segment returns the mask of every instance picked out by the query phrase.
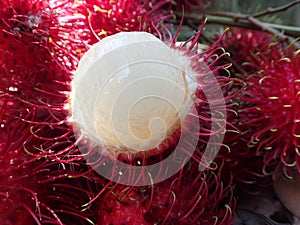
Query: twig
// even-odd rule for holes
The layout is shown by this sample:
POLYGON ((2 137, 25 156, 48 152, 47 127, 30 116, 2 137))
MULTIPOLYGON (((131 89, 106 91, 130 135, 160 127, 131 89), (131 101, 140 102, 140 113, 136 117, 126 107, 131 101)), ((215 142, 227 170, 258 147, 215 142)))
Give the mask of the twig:
MULTIPOLYGON (((237 23, 242 20, 245 26, 245 21, 251 22, 249 23, 255 26, 254 27, 258 28, 260 30, 268 32, 278 37, 279 40, 293 42, 294 40, 295 39, 281 32, 275 28, 277 26, 274 26, 269 23, 264 23, 257 19, 252 16, 246 14, 222 12, 218 12, 218 15, 223 16, 229 17, 233 19, 233 21, 237 23)), ((300 36, 300 29, 296 27, 292 28, 299 31, 298 35, 300 36)), ((281 29, 281 31, 283 31, 286 33, 284 29, 281 29)), ((282 26, 282 28, 287 27, 289 26, 282 26)))
POLYGON ((275 8, 269 8, 263 11, 253 14, 252 13, 252 17, 258 18, 259 17, 260 17, 270 14, 281 12, 286 10, 300 3, 300 0, 296 0, 294 1, 289 3, 285 5, 275 8))
POLYGON ((212 13, 208 13, 210 14, 219 16, 223 16, 232 18, 235 22, 238 22, 240 20, 244 20, 248 21, 255 26, 259 28, 260 28, 260 30, 266 31, 278 37, 278 39, 282 40, 283 41, 288 41, 292 42, 293 40, 294 39, 289 36, 288 36, 274 28, 262 22, 250 15, 246 14, 235 13, 229 12, 216 12, 212 13))
POLYGON ((249 16, 248 19, 250 22, 258 27, 259 27, 264 31, 266 31, 278 37, 278 39, 283 40, 281 41, 286 41, 293 42, 294 40, 295 39, 291 37, 286 35, 283 33, 272 27, 267 26, 262 22, 255 18, 251 16, 249 16))
MULTIPOLYGON (((211 12, 206 15, 207 23, 211 23, 224 25, 240 27, 261 30, 268 32, 276 36, 280 40, 284 41, 293 42, 295 37, 300 37, 300 28, 298 27, 288 26, 268 23, 262 22, 250 15, 246 14, 235 13, 229 12, 211 12)), ((196 21, 203 21, 203 15, 195 14, 185 13, 184 18, 196 21)), ((181 13, 175 13, 176 15, 181 17, 181 13)))

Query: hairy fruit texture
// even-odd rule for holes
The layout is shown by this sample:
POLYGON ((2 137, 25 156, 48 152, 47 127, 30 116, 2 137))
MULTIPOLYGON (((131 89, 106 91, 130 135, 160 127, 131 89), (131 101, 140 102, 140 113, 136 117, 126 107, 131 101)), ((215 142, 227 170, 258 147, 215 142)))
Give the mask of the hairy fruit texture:
POLYGON ((255 151, 257 155, 264 158, 264 172, 276 170, 283 166, 286 174, 288 175, 288 168, 296 168, 300 173, 299 136, 300 125, 299 122, 299 111, 300 107, 299 94, 299 80, 300 76, 299 71, 300 61, 299 52, 292 46, 287 47, 283 44, 276 41, 276 37, 273 38, 270 34, 254 31, 245 31, 242 29, 233 29, 232 33, 223 40, 223 46, 231 52, 233 60, 241 66, 234 66, 232 71, 234 75, 240 78, 245 82, 246 86, 236 100, 237 104, 235 108, 238 114, 240 123, 236 125, 244 134, 244 138, 248 140, 248 146, 255 151))
MULTIPOLYGON (((231 28, 220 42, 221 46, 225 49, 230 53, 230 61, 234 64, 230 67, 230 71, 232 74, 232 76, 238 76, 238 77, 242 75, 247 76, 247 74, 255 72, 256 68, 252 66, 250 62, 253 60, 255 60, 256 54, 260 54, 260 52, 266 53, 269 45, 272 41, 272 35, 266 32, 250 30, 239 28, 231 28)), ((243 79, 243 77, 240 78, 243 79)))
POLYGON ((247 86, 240 100, 247 105, 241 110, 242 124, 248 127, 252 130, 251 145, 257 147, 257 152, 264 156, 265 166, 271 166, 278 167, 278 165, 282 165, 286 167, 296 167, 300 173, 300 157, 299 153, 300 139, 300 114, 299 116, 300 104, 299 94, 300 88, 300 72, 299 74, 300 59, 299 54, 292 49, 286 49, 279 44, 269 48, 270 54, 268 57, 258 56, 259 61, 253 65, 259 69, 257 73, 246 78, 247 86))
MULTIPOLYGON (((50 160, 46 157, 62 157, 63 143, 55 145, 59 140, 64 141, 55 136, 55 130, 49 130, 45 129, 47 140, 41 141, 41 137, 37 137, 37 131, 34 129, 42 129, 43 125, 37 125, 32 122, 25 122, 24 119, 31 120, 35 119, 30 107, 15 97, 5 94, 0 97, 1 126, 0 131, 0 161, 1 165, 0 172, 0 219, 5 225, 18 224, 59 224, 57 225, 65 224, 76 219, 79 224, 85 224, 89 221, 87 212, 81 213, 81 206, 87 202, 92 195, 88 190, 82 187, 88 183, 84 176, 77 180, 70 177, 80 177, 84 172, 79 172, 79 168, 80 161, 69 163, 63 163, 62 160, 50 160), (72 193, 76 193, 76 198, 74 197, 72 193), (50 146, 50 150, 46 148, 50 146)), ((46 123, 48 119, 39 114, 39 119, 41 119, 46 123)), ((65 162, 67 154, 65 154, 65 162)))
POLYGON ((219 224, 226 225, 231 224, 231 214, 234 207, 234 201, 231 188, 230 183, 223 183, 221 177, 221 168, 211 170, 204 172, 198 172, 197 163, 194 161, 187 165, 182 171, 171 178, 161 183, 143 187, 134 187, 119 185, 117 184, 108 188, 98 204, 98 223, 103 224, 122 225, 120 224, 135 225, 141 224, 148 225, 154 224, 165 225, 178 225, 199 224, 204 225, 219 224))
POLYGON ((167 19, 171 17, 171 14, 163 9, 166 4, 170 3, 170 0, 166 0, 160 1, 155 0, 141 1, 142 0, 135 1, 129 0, 123 1, 119 0, 115 1, 106 0, 102 1, 98 0, 86 0, 86 6, 88 10, 88 15, 89 25, 94 36, 89 43, 92 44, 96 43, 100 39, 118 33, 122 31, 145 31, 150 33, 154 33, 158 34, 158 31, 161 27, 161 23, 167 19))
POLYGON ((0 220, 8 224, 67 224, 75 220, 77 224, 85 224, 90 222, 88 209, 83 213, 81 206, 88 202, 93 194, 88 191, 88 180, 84 175, 88 170, 75 146, 75 139, 70 125, 67 121, 68 113, 66 106, 68 102, 68 92, 70 88, 71 72, 63 65, 63 59, 56 58, 49 49, 53 27, 56 21, 53 17, 53 13, 48 1, 14 1, 1 1, 0 20, 0 69, 1 73, 0 80, 0 160, 1 164, 0 173, 0 220), (76 197, 72 194, 76 193, 76 197))
POLYGON ((253 194, 257 192, 257 187, 260 186, 264 187, 269 186, 265 181, 265 175, 263 172, 263 165, 264 165, 262 156, 258 156, 253 148, 249 148, 247 138, 243 137, 247 134, 240 132, 242 133, 237 133, 237 131, 232 131, 228 130, 224 138, 224 146, 220 151, 218 155, 215 160, 216 165, 222 165, 222 173, 225 180, 232 178, 233 182, 237 189, 247 193, 253 194))

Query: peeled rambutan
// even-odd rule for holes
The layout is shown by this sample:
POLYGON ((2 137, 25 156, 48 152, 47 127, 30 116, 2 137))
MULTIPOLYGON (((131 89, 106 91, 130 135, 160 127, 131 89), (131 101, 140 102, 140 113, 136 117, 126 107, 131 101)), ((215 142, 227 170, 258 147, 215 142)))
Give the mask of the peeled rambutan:
MULTIPOLYGON (((143 160, 153 155, 160 155, 169 149, 184 148, 185 143, 180 139, 182 135, 186 136, 191 145, 183 150, 187 156, 191 158, 199 142, 206 144, 210 142, 216 143, 223 137, 226 124, 226 102, 231 96, 224 97, 220 85, 226 86, 232 79, 222 77, 214 78, 213 73, 224 66, 214 67, 218 59, 214 55, 217 50, 216 44, 204 52, 197 52, 197 42, 200 32, 181 46, 175 46, 177 35, 168 43, 164 43, 149 33, 141 32, 124 32, 105 38, 91 48, 82 58, 73 81, 73 89, 71 94, 72 110, 72 120, 79 135, 79 139, 85 138, 89 139, 92 146, 98 145, 105 150, 100 154, 112 153, 117 158, 121 155, 127 155, 127 161, 138 159, 140 165, 145 165, 143 160), (160 121, 153 122, 152 118, 159 118, 165 122, 162 128, 160 121), (209 138, 216 134, 220 134, 215 140, 209 138), (215 110, 219 112, 210 112, 215 110)), ((203 158, 213 158, 217 155, 212 151, 203 158)))

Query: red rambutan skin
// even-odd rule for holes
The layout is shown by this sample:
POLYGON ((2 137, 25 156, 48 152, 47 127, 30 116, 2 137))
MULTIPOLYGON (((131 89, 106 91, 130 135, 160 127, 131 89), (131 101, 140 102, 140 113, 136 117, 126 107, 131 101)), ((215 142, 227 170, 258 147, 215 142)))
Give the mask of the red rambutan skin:
POLYGON ((250 194, 257 194, 257 187, 265 187, 271 185, 266 183, 266 174, 263 173, 263 157, 256 154, 255 149, 249 148, 248 144, 248 140, 244 137, 245 133, 236 133, 236 130, 232 131, 228 130, 223 143, 225 147, 221 148, 219 153, 214 162, 218 165, 223 165, 223 176, 228 178, 232 177, 234 185, 236 186, 237 191, 241 191, 250 194))
POLYGON ((75 145, 75 139, 70 125, 67 121, 68 113, 66 106, 70 89, 70 82, 72 75, 64 60, 53 56, 51 49, 51 35, 55 36, 52 28, 59 27, 53 17, 49 2, 36 0, 37 1, 2 1, 0 13, 0 73, 0 160, 1 164, 0 173, 0 221, 4 221, 4 225, 17 224, 90 224, 90 217, 89 207, 81 208, 93 195, 93 185, 87 177, 88 169, 83 162, 78 150, 75 145))
MULTIPOLYGON (((266 51, 269 45, 272 41, 272 35, 269 33, 260 31, 250 30, 239 28, 231 28, 221 40, 220 43, 223 48, 230 53, 230 59, 233 64, 230 68, 231 76, 240 76, 239 73, 244 73, 244 77, 245 76, 250 73, 255 72, 255 68, 249 63, 255 55, 257 53, 266 51)), ((243 79, 243 77, 240 78, 243 79)))
MULTIPOLYGON (((227 49, 222 49, 222 47, 217 47, 211 46, 210 48, 213 52, 217 52, 220 56, 210 65, 209 63, 211 59, 209 57, 205 58, 212 71, 214 71, 216 77, 222 90, 225 102, 226 102, 226 131, 223 142, 218 144, 222 145, 214 161, 215 165, 222 167, 222 177, 223 181, 232 179, 232 183, 244 191, 253 193, 255 184, 256 185, 261 181, 264 176, 262 171, 263 165, 263 161, 262 157, 257 155, 255 151, 248 146, 248 141, 245 135, 245 130, 241 129, 240 124, 240 116, 236 105, 238 101, 238 97, 243 91, 246 83, 234 74, 228 74, 228 69, 231 73, 234 66, 230 66, 231 61, 228 62, 227 49), (228 77, 233 77, 229 79, 228 77)), ((210 129, 209 116, 210 118, 210 111, 202 91, 198 89, 197 96, 200 103, 196 105, 201 118, 206 118, 203 122, 201 119, 200 141, 203 144, 207 143, 207 135, 206 131, 210 129)), ((230 42, 227 39, 229 34, 225 32, 224 36, 216 41, 215 45, 219 46, 224 44, 224 42, 230 42)), ((200 163, 199 158, 201 158, 202 151, 196 151, 192 158, 200 163)), ((253 42, 253 52, 259 46, 259 42, 256 38, 253 42)), ((232 45, 235 43, 240 44, 235 40, 230 40, 232 45)), ((235 55, 241 52, 237 52, 234 56, 237 60, 241 58, 235 55)), ((269 37, 269 34, 264 33, 265 37, 269 37)), ((247 34, 245 38, 250 38, 247 34)), ((228 51, 233 51, 230 47, 228 51)), ((259 37, 264 36, 260 34, 259 37)))
MULTIPOLYGON (((0 215, 1 221, 5 221, 5 224, 63 224, 65 221, 64 217, 69 218, 69 214, 73 216, 79 224, 84 224, 84 217, 87 213, 81 213, 81 206, 89 201, 90 196, 87 195, 87 191, 81 188, 79 181, 71 179, 68 177, 82 175, 85 167, 74 145, 75 140, 72 134, 71 129, 64 120, 64 116, 68 113, 56 108, 51 109, 52 106, 48 104, 46 108, 44 104, 37 102, 41 105, 35 105, 33 98, 31 103, 29 97, 33 97, 22 93, 22 88, 18 85, 18 90, 19 94, 4 89, 0 89, 0 122, 1 126, 0 131, 1 135, 0 140, 0 160, 1 164, 0 193, 1 197, 0 206, 0 215), (68 185, 61 183, 61 189, 65 192, 58 191, 60 182, 70 180, 68 185), (71 197, 75 189, 77 198, 71 197), (68 195, 63 193, 69 191, 68 195), (77 168, 81 165, 80 170, 77 168), (56 190, 52 189, 56 186, 56 190)), ((39 94, 37 98, 47 98, 47 95, 39 94)))
MULTIPOLYGON (((1 164, 0 173, 0 219, 5 225, 24 224, 68 224, 68 221, 76 220, 80 224, 87 224, 86 218, 89 213, 80 213, 82 205, 89 201, 90 195, 87 188, 82 190, 85 180, 73 179, 69 178, 83 174, 83 172, 77 172, 73 169, 81 162, 73 163, 64 163, 61 159, 56 161, 47 159, 47 152, 42 148, 52 142, 52 152, 60 156, 61 145, 56 146, 53 144, 60 140, 54 136, 53 131, 49 133, 52 134, 54 139, 50 141, 50 138, 44 146, 39 138, 32 136, 32 132, 31 128, 37 126, 24 121, 20 116, 21 113, 24 119, 33 119, 34 115, 29 112, 29 108, 15 97, 3 94, 0 98, 1 124, 0 135, 0 160, 1 164), (71 194, 76 192, 76 198, 71 194)), ((82 163, 81 171, 84 168, 82 163)), ((38 119, 43 119, 40 115, 38 119)))
POLYGON ((236 102, 238 103, 235 109, 239 115, 240 123, 236 126, 245 133, 244 138, 248 140, 248 146, 260 156, 264 158, 264 173, 271 172, 283 167, 288 176, 287 168, 296 168, 300 173, 299 134, 300 127, 299 122, 300 117, 298 112, 300 108, 299 97, 299 80, 300 76, 299 72, 300 60, 299 54, 293 46, 288 47, 284 44, 279 42, 269 34, 257 31, 246 31, 242 29, 234 29, 230 36, 223 40, 223 45, 231 53, 234 60, 240 67, 236 70, 237 66, 233 70, 233 75, 239 77, 246 83, 246 87, 237 98, 236 102))
POLYGON ((161 1, 153 0, 143 1, 139 0, 137 1, 129 0, 123 1, 119 0, 115 1, 105 0, 106 1, 94 0, 86 0, 86 5, 83 6, 87 9, 87 17, 89 25, 91 32, 94 36, 90 36, 90 45, 95 43, 104 37, 123 31, 146 31, 146 32, 158 34, 158 29, 160 29, 163 22, 164 21, 172 16, 168 11, 164 10, 164 6, 170 2, 170 0, 165 0, 161 1))
POLYGON ((158 224, 182 225, 195 224, 231 224, 231 211, 234 207, 234 201, 231 184, 221 182, 221 168, 213 169, 203 172, 198 172, 198 165, 195 161, 189 163, 182 171, 171 178, 161 183, 143 187, 133 187, 116 184, 106 188, 106 191, 98 203, 98 225, 106 224, 119 225, 123 224, 132 225, 145 224, 143 225, 158 224))
POLYGON ((240 99, 245 105, 241 110, 241 122, 243 126, 247 126, 250 130, 251 134, 251 140, 250 145, 257 147, 257 153, 263 155, 265 166, 274 166, 278 168, 281 165, 288 167, 293 167, 297 168, 300 174, 300 156, 299 152, 300 136, 300 114, 299 116, 300 104, 299 94, 300 88, 300 72, 299 74, 300 59, 299 55, 292 49, 286 49, 283 45, 277 44, 269 48, 269 55, 267 57, 263 55, 257 56, 257 60, 253 63, 258 72, 250 76, 245 79, 247 86, 240 99))

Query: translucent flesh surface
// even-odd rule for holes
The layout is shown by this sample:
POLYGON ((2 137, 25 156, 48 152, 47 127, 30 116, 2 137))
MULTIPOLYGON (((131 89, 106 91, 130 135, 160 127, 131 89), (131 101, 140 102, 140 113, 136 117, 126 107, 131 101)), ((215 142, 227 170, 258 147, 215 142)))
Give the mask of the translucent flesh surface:
POLYGON ((72 119, 86 135, 90 136, 96 143, 121 149, 129 149, 137 151, 146 151, 157 147, 161 142, 169 137, 180 126, 181 120, 188 113, 190 95, 194 92, 192 82, 187 76, 189 65, 185 66, 186 60, 163 42, 151 34, 144 32, 122 32, 103 39, 92 47, 83 57, 80 62, 73 81, 72 102, 72 119))

